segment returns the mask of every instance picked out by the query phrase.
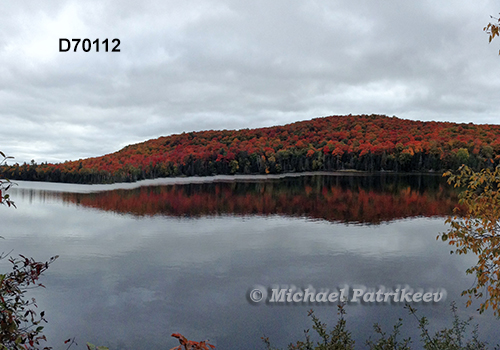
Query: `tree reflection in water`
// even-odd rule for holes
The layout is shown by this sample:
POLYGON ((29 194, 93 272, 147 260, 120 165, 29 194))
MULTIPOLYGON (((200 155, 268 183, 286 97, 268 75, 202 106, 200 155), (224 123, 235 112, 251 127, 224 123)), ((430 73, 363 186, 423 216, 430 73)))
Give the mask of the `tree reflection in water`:
POLYGON ((438 176, 422 175, 400 175, 388 174, 375 176, 339 176, 317 175, 258 181, 232 181, 160 186, 150 186, 127 190, 122 189, 95 193, 62 193, 63 200, 83 206, 139 216, 163 215, 177 217, 191 217, 233 215, 241 216, 254 215, 277 215, 325 220, 333 222, 364 224, 378 224, 404 218, 446 216, 451 214, 458 201, 457 193, 438 176))

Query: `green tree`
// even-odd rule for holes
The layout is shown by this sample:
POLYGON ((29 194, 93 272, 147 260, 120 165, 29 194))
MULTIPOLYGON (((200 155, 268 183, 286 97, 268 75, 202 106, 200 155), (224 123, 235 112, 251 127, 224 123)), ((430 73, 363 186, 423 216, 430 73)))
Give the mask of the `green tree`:
POLYGON ((467 149, 465 148, 460 148, 456 153, 457 160, 462 164, 466 163, 469 159, 469 153, 467 149))

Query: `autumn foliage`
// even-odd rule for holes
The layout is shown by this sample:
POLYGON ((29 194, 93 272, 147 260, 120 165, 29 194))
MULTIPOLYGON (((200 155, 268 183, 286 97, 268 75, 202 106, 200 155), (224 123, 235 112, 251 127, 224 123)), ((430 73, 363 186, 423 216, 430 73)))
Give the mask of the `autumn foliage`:
POLYGON ((463 166, 457 174, 448 173, 444 174, 449 177, 449 183, 464 190, 460 193, 460 202, 466 210, 457 210, 454 216, 449 217, 447 221, 451 227, 448 232, 442 234, 441 238, 456 247, 455 252, 459 254, 474 253, 479 257, 476 265, 468 269, 467 273, 476 276, 475 284, 461 294, 470 296, 467 305, 471 305, 473 297, 486 300, 480 304, 479 310, 482 314, 490 305, 495 314, 500 316, 500 165, 493 170, 485 169, 475 173, 468 166, 463 166))
POLYGON ((170 336, 177 338, 179 341, 180 345, 169 350, 208 350, 215 349, 215 346, 212 345, 205 341, 198 342, 194 341, 190 341, 185 338, 184 336, 179 333, 174 333, 170 336))
MULTIPOLYGON (((47 262, 38 262, 33 259, 20 255, 20 258, 8 258, 13 267, 11 271, 5 274, 0 274, 0 349, 30 350, 39 349, 41 345, 47 339, 42 333, 44 326, 41 325, 46 323, 45 314, 44 310, 38 313, 36 310, 37 306, 34 298, 27 298, 25 294, 30 289, 38 287, 45 287, 38 281, 42 274, 47 270, 49 266, 58 256, 53 257, 47 262)), ((6 258, 2 253, 0 259, 6 258)))
MULTIPOLYGON (((500 18, 495 18, 497 17, 489 16, 492 17, 490 18, 495 20, 494 23, 490 23, 485 27, 483 29, 489 37, 489 41, 491 44, 491 42, 496 36, 500 36, 500 18)), ((499 54, 500 56, 500 52, 499 50, 499 54)))
POLYGON ((81 183, 105 183, 134 181, 150 178, 177 176, 205 176, 219 174, 258 174, 351 169, 367 171, 439 171, 447 169, 456 169, 464 163, 474 169, 494 166, 500 163, 500 125, 484 125, 413 121, 378 115, 357 115, 327 117, 267 128, 192 132, 163 137, 128 146, 117 152, 103 156, 55 164, 17 164, 0 168, 0 175, 13 179, 81 183))

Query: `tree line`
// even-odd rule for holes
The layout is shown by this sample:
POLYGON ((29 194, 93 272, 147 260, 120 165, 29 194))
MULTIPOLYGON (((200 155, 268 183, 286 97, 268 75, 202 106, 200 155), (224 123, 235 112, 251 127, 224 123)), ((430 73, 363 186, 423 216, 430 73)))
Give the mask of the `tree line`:
POLYGON ((413 121, 379 115, 349 115, 326 117, 279 126, 253 129, 190 132, 163 137, 128 146, 119 151, 99 157, 83 159, 55 164, 31 162, 0 167, 0 175, 11 179, 79 183, 98 183, 131 182, 144 179, 178 176, 207 176, 221 174, 274 174, 294 172, 346 170, 416 172, 456 169, 464 163, 473 169, 492 168, 500 163, 500 125, 482 125, 458 123, 413 121))

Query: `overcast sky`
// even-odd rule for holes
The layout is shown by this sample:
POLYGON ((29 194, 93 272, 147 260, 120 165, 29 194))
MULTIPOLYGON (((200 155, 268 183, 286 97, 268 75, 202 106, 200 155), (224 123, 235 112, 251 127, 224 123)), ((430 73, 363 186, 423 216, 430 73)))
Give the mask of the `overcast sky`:
POLYGON ((15 161, 55 162, 97 156, 116 151, 129 144, 176 133, 212 129, 237 129, 278 125, 322 116, 352 114, 384 114, 409 119, 500 124, 500 38, 489 44, 483 28, 500 9, 496 1, 374 0, 254 0, 250 1, 166 0, 120 1, 116 0, 54 1, 16 1, 2 2, 0 13, 0 116, 2 130, 0 150, 15 157, 15 161), (59 52, 59 38, 121 39, 120 52, 104 52, 102 42, 98 54, 93 44, 91 52, 59 52))

